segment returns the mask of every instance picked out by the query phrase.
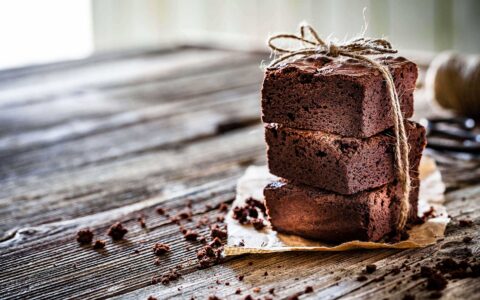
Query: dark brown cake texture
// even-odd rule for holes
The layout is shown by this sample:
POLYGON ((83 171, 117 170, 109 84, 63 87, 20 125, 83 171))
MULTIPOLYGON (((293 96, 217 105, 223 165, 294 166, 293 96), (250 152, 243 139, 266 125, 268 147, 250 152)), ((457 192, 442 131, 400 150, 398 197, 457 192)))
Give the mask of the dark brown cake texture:
MULTIPOLYGON (((316 130, 352 137, 369 137, 393 126, 393 119, 391 113, 391 101, 387 91, 384 78, 374 67, 354 59, 346 58, 333 60, 325 56, 313 56, 306 58, 302 58, 290 63, 283 63, 266 71, 262 92, 262 118, 265 123, 277 123, 293 128, 316 130)), ((382 64, 388 67, 393 77, 404 117, 409 118, 413 113, 413 93, 418 73, 416 65, 402 57, 393 57, 389 56, 376 59, 382 64)))
MULTIPOLYGON (((273 228, 278 232, 297 235, 308 238, 334 243, 338 243, 352 240, 371 241, 378 241, 394 230, 398 220, 399 213, 398 204, 401 193, 400 185, 396 183, 390 183, 375 189, 361 192, 351 195, 342 195, 305 185, 293 183, 283 179, 271 183, 265 187, 264 193, 267 210, 273 228)), ((418 184, 412 186, 410 197, 410 221, 414 221, 417 213, 418 195, 418 184)), ((414 177, 413 182, 418 183, 418 177, 414 177)))
MULTIPOLYGON (((294 129, 276 124, 266 124, 265 129, 265 135, 268 148, 267 152, 269 169, 272 174, 296 182, 347 195, 378 187, 394 181, 395 177, 394 158, 394 150, 395 138, 393 132, 389 130, 365 139, 344 137, 319 131, 314 131, 294 129)), ((417 172, 422 153, 426 143, 425 130, 421 125, 407 120, 405 124, 410 148, 409 158, 411 176, 414 177, 417 172)))

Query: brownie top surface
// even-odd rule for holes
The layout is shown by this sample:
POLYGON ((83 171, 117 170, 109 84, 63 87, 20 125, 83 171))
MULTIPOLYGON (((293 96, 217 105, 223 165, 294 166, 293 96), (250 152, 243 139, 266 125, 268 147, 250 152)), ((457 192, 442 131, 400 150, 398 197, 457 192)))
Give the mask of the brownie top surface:
MULTIPOLYGON (((334 59, 324 55, 316 55, 298 59, 290 62, 282 63, 274 67, 268 68, 266 72, 278 72, 278 71, 286 73, 296 71, 303 73, 315 73, 322 76, 335 75, 363 76, 375 73, 375 75, 380 75, 379 71, 366 62, 351 58, 345 57, 341 57, 334 59)), ((401 67, 406 64, 413 64, 412 62, 401 56, 380 56, 373 59, 381 64, 393 68, 401 67)))

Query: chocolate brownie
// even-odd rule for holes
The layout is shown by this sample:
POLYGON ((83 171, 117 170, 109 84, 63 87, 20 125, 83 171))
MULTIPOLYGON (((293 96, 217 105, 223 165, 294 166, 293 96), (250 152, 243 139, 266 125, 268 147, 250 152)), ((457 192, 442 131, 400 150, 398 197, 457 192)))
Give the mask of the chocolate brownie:
MULTIPOLYGON (((370 137, 394 125, 391 113, 391 101, 387 92, 385 80, 379 71, 365 63, 354 59, 346 58, 335 60, 325 56, 313 56, 267 69, 262 90, 262 118, 265 123, 277 123, 293 128, 316 130, 352 137, 370 137)), ((382 64, 387 66, 392 74, 399 97, 401 108, 405 118, 411 117, 413 113, 413 93, 418 73, 416 65, 402 57, 393 57, 389 56, 376 59, 382 64)))
MULTIPOLYGON (((337 243, 353 240, 372 241, 377 241, 394 230, 397 223, 399 211, 397 208, 400 197, 401 190, 398 183, 391 183, 372 190, 360 192, 352 195, 342 195, 305 185, 292 183, 284 179, 280 179, 271 183, 265 187, 264 193, 268 216, 273 228, 279 232, 298 235, 307 238, 321 240, 326 242, 337 243)), ((412 186, 410 197, 411 211, 409 221, 413 221, 417 211, 418 195, 418 184, 412 186)), ((413 179, 418 183, 418 178, 413 179)))
MULTIPOLYGON (((268 148, 267 153, 269 170, 273 174, 300 183, 309 185, 342 194, 352 194, 365 190, 377 187, 393 181, 395 177, 394 158, 394 148, 395 138, 393 132, 389 130, 365 139, 347 137, 316 131, 294 129, 276 124, 266 124, 265 129, 265 135, 268 148)), ((410 167, 411 173, 417 172, 422 152, 426 142, 424 126, 406 120, 405 124, 410 150, 410 167)))

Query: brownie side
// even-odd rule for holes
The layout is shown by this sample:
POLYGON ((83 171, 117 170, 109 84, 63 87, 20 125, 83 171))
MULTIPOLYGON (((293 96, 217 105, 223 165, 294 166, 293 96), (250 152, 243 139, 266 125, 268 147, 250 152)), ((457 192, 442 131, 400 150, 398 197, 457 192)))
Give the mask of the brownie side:
MULTIPOLYGON (((388 184, 372 190, 360 192, 353 195, 343 195, 300 184, 295 184, 284 179, 280 179, 267 185, 264 190, 265 201, 269 218, 273 228, 277 231, 282 233, 298 235, 306 238, 319 240, 332 243, 339 243, 352 240, 373 241, 378 241, 394 230, 398 221, 399 212, 398 207, 401 191, 397 183, 388 184)), ((411 215, 417 212, 418 196, 418 185, 413 187, 409 197, 412 208, 411 215)), ((416 219, 410 218, 409 223, 416 219)))
MULTIPOLYGON (((305 184, 342 194, 352 194, 365 190, 381 186, 391 182, 395 179, 394 157, 394 147, 395 139, 391 131, 386 131, 366 139, 350 138, 318 131, 313 131, 294 129, 276 124, 265 124, 265 137, 267 145, 267 154, 269 170, 274 175, 285 178, 297 183, 305 184)), ((407 120, 405 124, 408 137, 408 142, 411 150, 409 155, 411 175, 417 172, 422 152, 426 144, 425 130, 421 125, 407 120)))
MULTIPOLYGON (((315 56, 284 64, 266 70, 262 91, 262 120, 266 123, 278 123, 293 128, 316 130, 352 137, 370 137, 394 125, 391 115, 391 106, 384 79, 378 70, 354 59, 347 59, 333 60, 324 56, 315 56)), ((385 57, 377 60, 390 68, 400 98, 401 106, 405 119, 411 117, 413 113, 413 92, 418 73, 416 65, 402 57, 385 57)))
POLYGON ((342 195, 303 185, 296 185, 285 180, 281 180, 270 184, 264 189, 264 193, 268 215, 273 228, 279 232, 298 235, 307 238, 321 240, 327 242, 338 243, 351 240, 378 241, 385 235, 391 232, 391 224, 390 205, 392 189, 387 185, 372 191, 361 192, 353 195, 342 195))

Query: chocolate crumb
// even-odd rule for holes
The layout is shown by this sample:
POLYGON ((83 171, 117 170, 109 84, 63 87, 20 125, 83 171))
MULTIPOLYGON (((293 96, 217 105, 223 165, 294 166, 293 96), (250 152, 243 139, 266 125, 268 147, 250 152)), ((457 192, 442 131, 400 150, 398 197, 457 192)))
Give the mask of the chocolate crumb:
POLYGON ((357 281, 362 282, 368 280, 368 278, 366 276, 362 275, 361 275, 357 277, 357 281))
POLYGON ((222 244, 221 240, 217 237, 215 237, 209 245, 212 247, 217 248, 215 247, 220 247, 222 244))
POLYGON ((208 299, 209 300, 222 300, 220 298, 214 295, 213 296, 209 296, 208 299))
POLYGON ((396 267, 391 270, 393 275, 397 275, 401 272, 400 268, 396 267))
POLYGON ((463 242, 465 243, 469 243, 473 240, 472 237, 468 236, 466 236, 463 238, 463 242))
POLYGON ((170 246, 166 244, 160 243, 156 243, 153 248, 153 250, 154 254, 158 256, 163 255, 170 251, 170 246))
POLYGON ((462 227, 469 227, 473 226, 473 221, 471 220, 461 219, 463 220, 459 220, 459 226, 462 227))
POLYGON ((211 234, 212 238, 213 238, 217 237, 221 239, 225 239, 227 236, 227 231, 222 229, 217 225, 213 225, 211 229, 211 234))
POLYGON ((156 212, 160 215, 165 215, 166 210, 165 209, 161 207, 157 207, 156 210, 156 212))
POLYGON ((116 222, 110 227, 107 233, 107 235, 111 236, 113 240, 119 240, 123 239, 123 238, 128 231, 120 222, 116 222))
POLYGON ((274 292, 274 288, 270 288, 268 292, 272 295, 276 294, 274 292))
POLYGON ((266 225, 264 224, 263 220, 258 218, 253 218, 255 219, 251 219, 253 220, 251 221, 254 228, 254 229, 258 230, 258 231, 263 229, 266 225))
POLYGON ((403 298, 403 300, 415 300, 415 296, 411 294, 405 294, 403 298))
POLYGON ((367 264, 365 271, 366 269, 366 272, 370 274, 376 271, 377 267, 375 264, 369 264, 368 266, 367 264))
POLYGON ((254 287, 253 290, 254 293, 259 293, 261 290, 261 288, 259 287, 254 287))
POLYGON ((139 217, 138 220, 139 223, 142 228, 146 228, 146 225, 144 217, 139 217))
POLYGON ((242 289, 238 288, 237 289, 235 292, 235 294, 239 295, 240 293, 241 295, 241 290, 242 289))
POLYGON ((77 236, 76 239, 79 243, 83 245, 92 243, 93 238, 93 233, 89 230, 91 229, 85 228, 87 229, 81 229, 77 232, 77 236))
POLYGON ((443 296, 442 292, 436 291, 432 293, 431 293, 429 297, 431 299, 437 299, 442 297, 443 296))
POLYGON ((313 287, 309 286, 308 285, 305 289, 305 293, 312 293, 313 291, 313 287))
POLYGON ((186 230, 184 234, 185 239, 189 241, 196 241, 198 237, 198 233, 192 230, 186 230))
POLYGON ((228 205, 225 203, 221 203, 218 208, 219 211, 222 212, 227 212, 228 210, 228 205))
POLYGON ((245 296, 244 300, 254 300, 252 296, 250 295, 246 295, 248 296, 245 296))
POLYGON ((244 277, 243 275, 239 275, 238 278, 239 281, 243 281, 244 277))
POLYGON ((106 244, 107 243, 103 240, 96 240, 93 246, 93 249, 97 250, 104 249, 106 244))
POLYGON ((146 299, 149 300, 157 300, 157 298, 153 296, 150 296, 146 299))
POLYGON ((443 275, 439 273, 434 273, 427 278, 427 289, 434 290, 442 290, 446 288, 448 282, 447 281, 443 275))

